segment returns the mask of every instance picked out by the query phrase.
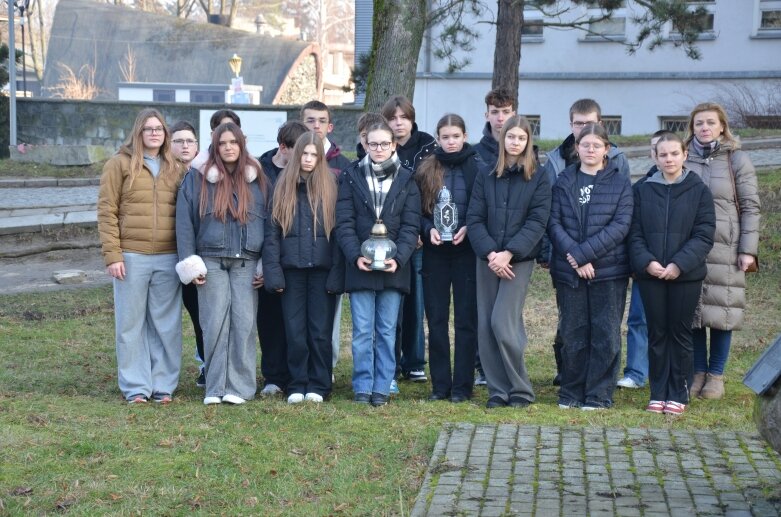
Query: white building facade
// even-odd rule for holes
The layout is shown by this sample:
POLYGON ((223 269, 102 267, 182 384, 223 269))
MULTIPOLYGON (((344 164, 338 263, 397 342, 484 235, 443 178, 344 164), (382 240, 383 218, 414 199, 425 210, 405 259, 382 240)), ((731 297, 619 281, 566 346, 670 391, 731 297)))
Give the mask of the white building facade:
MULTIPOLYGON (((525 21, 520 69, 519 112, 539 124, 539 136, 558 140, 569 134, 569 107, 576 99, 588 97, 599 101, 611 132, 626 135, 651 133, 664 127, 678 129, 696 103, 717 98, 736 86, 747 88, 761 96, 769 88, 781 89, 781 0, 717 0, 689 2, 692 7, 705 6, 708 11, 707 29, 696 43, 702 55, 701 60, 690 60, 682 49, 672 46, 676 36, 673 26, 665 29, 665 45, 651 52, 644 46, 634 55, 629 55, 625 44, 634 41, 640 29, 632 20, 643 9, 627 0, 611 19, 591 28, 604 36, 595 36, 573 29, 556 29, 541 26, 542 13, 529 9, 524 12, 525 21)), ((495 12, 486 12, 469 25, 481 34, 469 56, 472 63, 455 73, 447 74, 448 63, 435 57, 433 46, 424 42, 420 55, 414 100, 419 128, 432 132, 441 115, 451 112, 460 114, 467 122, 470 142, 479 140, 484 123, 484 96, 491 87, 495 38, 495 24, 479 22, 493 20, 495 12)), ((570 11, 562 21, 589 14, 599 15, 599 10, 580 7, 570 11)), ((436 39, 437 26, 426 36, 436 39)), ((495 9, 496 2, 485 2, 495 9)))

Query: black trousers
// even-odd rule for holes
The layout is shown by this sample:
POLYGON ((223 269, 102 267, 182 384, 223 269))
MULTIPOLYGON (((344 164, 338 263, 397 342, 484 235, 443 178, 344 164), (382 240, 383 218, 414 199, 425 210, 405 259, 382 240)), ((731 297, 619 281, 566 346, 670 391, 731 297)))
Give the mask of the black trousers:
POLYGON ((316 393, 324 397, 330 394, 332 386, 332 333, 336 296, 326 292, 327 270, 315 269, 285 269, 284 273, 285 277, 285 289, 282 295, 282 305, 287 341, 287 362, 291 377, 288 387, 288 393, 316 393))
POLYGON ((693 375, 693 332, 691 326, 700 295, 702 282, 679 282, 654 279, 655 280, 640 280, 638 284, 646 315, 648 333, 650 400, 673 401, 685 404, 689 402, 689 390, 693 375))
POLYGON ((425 249, 423 255, 423 266, 422 273, 425 310, 429 329, 429 364, 433 393, 445 396, 452 395, 461 395, 469 398, 472 394, 474 379, 474 364, 477 340, 476 286, 475 282, 476 260, 474 253, 469 248, 464 252, 455 254, 439 253, 425 249), (453 298, 455 339, 454 348, 454 362, 451 376, 449 325, 450 313, 451 285, 453 298))
POLYGON ((275 384, 285 391, 290 381, 290 375, 287 363, 287 348, 285 330, 283 320, 281 295, 269 292, 262 288, 259 291, 257 322, 261 353, 261 372, 265 384, 275 384))
POLYGON ((199 360, 203 363, 204 359, 204 350, 203 333, 200 325, 199 316, 199 312, 197 288, 194 283, 183 285, 182 292, 182 301, 192 321, 196 342, 196 349, 199 360))

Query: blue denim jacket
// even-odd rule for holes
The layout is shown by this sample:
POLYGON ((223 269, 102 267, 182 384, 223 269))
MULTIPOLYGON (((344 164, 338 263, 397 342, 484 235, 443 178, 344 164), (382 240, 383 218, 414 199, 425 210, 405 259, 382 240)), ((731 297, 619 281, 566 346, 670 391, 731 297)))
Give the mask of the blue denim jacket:
POLYGON ((251 165, 245 173, 253 198, 249 208, 249 217, 246 224, 242 224, 228 213, 225 223, 213 216, 213 200, 216 188, 215 183, 206 181, 210 201, 202 218, 199 213, 201 188, 203 181, 201 173, 194 168, 189 171, 182 183, 177 197, 176 218, 176 231, 178 255, 180 260, 196 254, 202 257, 218 257, 256 259, 260 257, 264 238, 264 229, 266 214, 265 198, 259 186, 258 171, 251 165))

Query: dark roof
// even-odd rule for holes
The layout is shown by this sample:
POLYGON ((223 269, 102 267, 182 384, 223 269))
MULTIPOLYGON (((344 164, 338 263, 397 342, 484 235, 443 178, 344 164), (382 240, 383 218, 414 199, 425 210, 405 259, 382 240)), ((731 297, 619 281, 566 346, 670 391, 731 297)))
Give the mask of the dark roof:
POLYGON ((57 6, 52 26, 43 80, 43 87, 52 87, 61 81, 61 70, 58 64, 68 65, 76 74, 84 64, 95 65, 95 85, 101 89, 100 99, 115 99, 117 95, 117 83, 125 81, 120 70, 120 63, 124 63, 129 47, 135 54, 137 82, 225 84, 227 88, 233 75, 227 62, 235 52, 243 59, 241 74, 246 84, 260 84, 264 88, 261 103, 272 104, 281 90, 286 79, 304 58, 317 52, 316 47, 309 43, 257 35, 212 24, 198 23, 177 18, 173 16, 150 13, 88 0, 60 0, 57 6))

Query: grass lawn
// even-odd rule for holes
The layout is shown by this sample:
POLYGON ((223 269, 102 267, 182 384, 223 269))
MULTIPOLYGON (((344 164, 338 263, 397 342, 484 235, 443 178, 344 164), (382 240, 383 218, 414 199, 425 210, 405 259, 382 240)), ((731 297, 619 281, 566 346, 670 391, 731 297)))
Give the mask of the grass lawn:
POLYGON ((527 363, 538 399, 528 410, 485 410, 486 389, 478 389, 472 404, 427 403, 428 384, 401 383, 401 395, 379 410, 351 403, 349 345, 349 310, 344 311, 342 359, 336 370, 336 383, 332 399, 320 405, 288 406, 282 399, 253 401, 243 406, 203 406, 202 391, 194 386, 196 370, 192 332, 186 323, 184 370, 175 402, 167 406, 123 404, 117 388, 113 336, 113 308, 110 287, 0 297, 0 515, 40 514, 64 511, 77 515, 142 513, 147 514, 380 515, 409 514, 438 434, 446 422, 538 424, 542 425, 714 429, 756 432, 751 418, 754 396, 741 382, 744 373, 781 330, 779 285, 781 278, 781 169, 759 176, 763 189, 763 230, 760 273, 750 276, 748 317, 745 330, 736 333, 727 375, 727 397, 720 401, 695 401, 678 420, 643 412, 649 390, 617 390, 614 409, 599 413, 558 410, 555 389, 550 382, 555 369, 550 345, 555 327, 555 307, 549 276, 537 269, 524 315, 530 340, 527 363))

